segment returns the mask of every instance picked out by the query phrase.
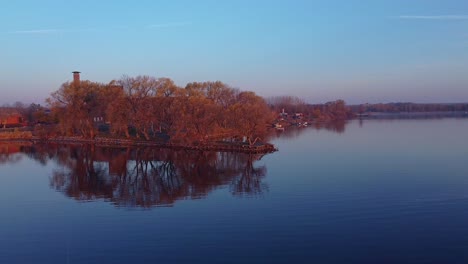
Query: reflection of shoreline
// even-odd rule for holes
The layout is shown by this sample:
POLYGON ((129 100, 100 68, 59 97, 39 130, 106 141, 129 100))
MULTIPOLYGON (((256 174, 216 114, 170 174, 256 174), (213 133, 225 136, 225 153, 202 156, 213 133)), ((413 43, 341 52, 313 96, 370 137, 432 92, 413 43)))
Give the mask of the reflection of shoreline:
POLYGON ((262 154, 271 153, 277 151, 274 145, 267 143, 262 143, 258 142, 252 145, 245 142, 219 141, 215 142, 205 142, 197 144, 190 144, 174 143, 159 141, 147 141, 131 139, 100 137, 96 137, 93 139, 88 139, 80 137, 67 137, 43 138, 36 136, 30 136, 25 138, 17 137, 7 138, 9 137, 0 138, 0 142, 9 143, 26 143, 45 144, 49 143, 62 144, 94 144, 101 147, 149 147, 164 148, 174 150, 186 150, 209 151, 221 151, 245 153, 256 154, 262 154))
POLYGON ((260 195, 269 189, 262 179, 266 174, 266 166, 254 166, 255 161, 261 159, 262 155, 258 154, 228 153, 192 151, 183 150, 177 151, 167 149, 145 148, 121 148, 99 147, 91 145, 65 145, 53 144, 20 146, 20 152, 44 165, 52 161, 58 164, 50 178, 50 187, 76 200, 85 201, 101 199, 122 207, 139 207, 168 206, 181 199, 193 199, 203 197, 221 186, 228 186, 232 194, 237 196, 250 195, 260 195))
POLYGON ((0 142, 0 164, 13 163, 15 163, 21 160, 22 156, 20 153, 22 152, 22 146, 16 144, 10 143, 0 142))
POLYGON ((283 130, 276 130, 273 137, 280 138, 293 138, 297 137, 305 131, 310 129, 319 130, 325 130, 341 134, 345 132, 346 126, 348 122, 347 120, 336 120, 338 121, 321 122, 317 122, 309 123, 308 127, 303 127, 293 126, 287 127, 283 130))

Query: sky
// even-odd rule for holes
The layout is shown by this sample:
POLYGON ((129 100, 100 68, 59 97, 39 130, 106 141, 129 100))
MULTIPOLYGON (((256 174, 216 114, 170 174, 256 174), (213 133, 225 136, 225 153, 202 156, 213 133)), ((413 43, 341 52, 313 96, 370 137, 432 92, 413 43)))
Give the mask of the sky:
POLYGON ((169 77, 182 87, 193 81, 221 81, 235 88, 253 91, 264 97, 289 95, 299 97, 310 103, 319 103, 339 99, 345 100, 348 104, 388 102, 468 102, 468 0, 277 0, 232 0, 218 1, 146 0, 132 1, 90 0, 72 1, 0 0, 0 105, 19 101, 27 103, 41 103, 63 83, 72 79, 72 71, 81 71, 81 78, 105 83, 123 76, 151 75, 157 77, 169 77))

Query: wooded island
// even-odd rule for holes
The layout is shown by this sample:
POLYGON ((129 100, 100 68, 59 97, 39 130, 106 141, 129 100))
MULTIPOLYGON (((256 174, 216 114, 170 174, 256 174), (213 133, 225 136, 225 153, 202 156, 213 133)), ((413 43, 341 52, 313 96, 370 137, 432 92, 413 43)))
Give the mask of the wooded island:
MULTIPOLYGON (((48 108, 33 104, 29 107, 15 107, 20 114, 17 119, 21 126, 30 128, 7 135, 3 134, 0 138, 15 139, 39 138, 44 140, 118 142, 147 142, 147 144, 165 144, 169 146, 228 146, 267 147, 269 151, 274 150, 273 146, 266 143, 268 132, 279 122, 291 124, 303 124, 297 121, 313 119, 322 120, 346 119, 352 115, 342 99, 309 109, 303 101, 294 97, 278 97, 270 99, 269 103, 263 98, 250 91, 241 91, 219 81, 211 82, 190 82, 183 88, 177 86, 170 78, 158 78, 149 76, 125 77, 105 84, 86 80, 80 80, 80 72, 73 72, 74 81, 65 83, 47 99, 48 108), (291 111, 289 117, 284 110, 291 111), (306 116, 300 111, 308 112, 306 116)), ((2 121, 4 129, 8 125, 7 121, 2 121)))

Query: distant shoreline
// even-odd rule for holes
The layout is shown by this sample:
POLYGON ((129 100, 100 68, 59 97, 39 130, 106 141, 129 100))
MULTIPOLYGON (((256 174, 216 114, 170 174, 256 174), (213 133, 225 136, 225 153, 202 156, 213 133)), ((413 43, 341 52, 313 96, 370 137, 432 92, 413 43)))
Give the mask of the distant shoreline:
POLYGON ((433 111, 431 112, 371 112, 360 114, 356 114, 355 119, 421 119, 442 118, 468 118, 468 112, 462 111, 455 111, 451 112, 443 111, 433 111))

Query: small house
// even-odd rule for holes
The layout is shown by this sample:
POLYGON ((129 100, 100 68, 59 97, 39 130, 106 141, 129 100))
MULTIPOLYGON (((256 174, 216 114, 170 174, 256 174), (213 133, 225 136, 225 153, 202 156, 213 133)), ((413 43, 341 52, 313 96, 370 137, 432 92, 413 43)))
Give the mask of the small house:
POLYGON ((0 109, 0 128, 1 128, 21 127, 26 126, 26 122, 22 115, 17 111, 15 109, 3 108, 4 109, 0 109))

